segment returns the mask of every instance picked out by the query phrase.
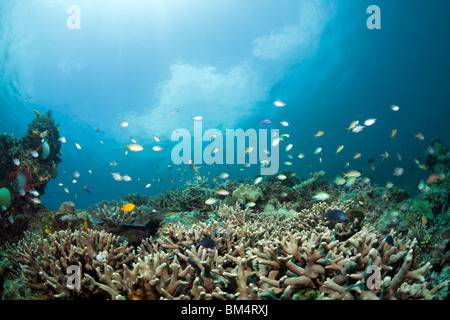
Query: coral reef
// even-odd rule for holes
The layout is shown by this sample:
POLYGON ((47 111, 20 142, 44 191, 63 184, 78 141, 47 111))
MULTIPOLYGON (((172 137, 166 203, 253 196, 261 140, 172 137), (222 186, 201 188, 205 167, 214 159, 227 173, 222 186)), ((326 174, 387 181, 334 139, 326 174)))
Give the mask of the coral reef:
MULTIPOLYGON (((418 242, 408 237, 403 238, 393 230, 389 234, 394 240, 394 244, 390 244, 370 226, 366 225, 345 240, 338 240, 335 236, 335 229, 321 219, 317 213, 326 207, 322 204, 316 206, 313 210, 280 214, 276 212, 256 213, 247 208, 243 211, 238 204, 234 207, 222 206, 217 209, 222 218, 217 221, 201 222, 188 227, 179 223, 165 226, 157 237, 151 237, 143 241, 136 252, 125 242, 121 243, 118 237, 103 231, 60 231, 44 237, 28 233, 18 244, 8 246, 7 255, 8 261, 18 263, 17 274, 32 291, 35 297, 66 299, 77 299, 99 297, 110 299, 180 299, 184 300, 221 299, 301 299, 308 289, 308 297, 324 299, 432 299, 448 286, 447 280, 433 285, 424 278, 431 268, 430 263, 417 264, 414 257, 418 242), (65 271, 68 265, 77 265, 82 272, 80 276, 81 287, 78 291, 66 286, 68 276, 65 271), (202 247, 202 241, 206 237, 217 244, 214 249, 202 247)), ((352 203, 339 203, 334 206, 344 209, 352 203)))
POLYGON ((232 192, 232 196, 233 200, 243 205, 247 203, 248 202, 255 202, 263 198, 262 190, 254 185, 246 184, 241 184, 239 187, 232 192))
POLYGON ((33 119, 26 133, 21 139, 5 134, 0 135, 0 186, 9 190, 11 203, 10 207, 4 206, 2 214, 2 222, 0 226, 0 238, 7 234, 20 236, 32 223, 29 219, 33 213, 36 213, 46 209, 40 203, 39 197, 45 193, 45 188, 48 182, 57 176, 57 165, 61 162, 60 153, 61 144, 59 140, 59 129, 56 125, 50 111, 33 119), (9 224, 4 220, 9 220, 9 224))

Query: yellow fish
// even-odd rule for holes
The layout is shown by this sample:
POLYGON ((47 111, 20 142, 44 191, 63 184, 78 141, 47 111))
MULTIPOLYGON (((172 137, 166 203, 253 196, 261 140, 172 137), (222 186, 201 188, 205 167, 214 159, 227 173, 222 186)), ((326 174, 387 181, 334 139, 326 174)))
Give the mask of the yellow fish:
POLYGON ((341 152, 344 147, 344 145, 342 145, 338 147, 336 151, 337 154, 338 152, 339 154, 340 150, 341 152))
POLYGON ((217 178, 214 178, 213 181, 214 183, 217 182, 217 178))
POLYGON ((357 125, 359 124, 359 121, 357 120, 353 121, 352 121, 350 125, 347 129, 350 131, 352 129, 357 125))
POLYGON ((35 109, 33 109, 33 111, 37 116, 38 118, 40 114, 36 109, 35 109))
POLYGON ((127 212, 132 211, 135 207, 135 205, 131 203, 127 203, 129 204, 125 204, 121 209, 122 211, 127 212))
POLYGON ((349 177, 357 177, 361 176, 361 172, 355 170, 351 170, 353 171, 350 171, 346 173, 342 173, 344 176, 344 178, 349 177))
POLYGON ((421 226, 424 227, 426 225, 427 221, 427 217, 423 215, 421 221, 421 226))
POLYGON ((44 230, 46 234, 52 234, 53 232, 48 228, 47 228, 44 230))
POLYGON ((391 134, 391 139, 394 138, 397 133, 397 129, 392 129, 391 134))
POLYGON ((86 231, 90 228, 88 228, 88 224, 87 221, 84 221, 83 228, 84 231, 86 231))
POLYGON ((389 157, 389 155, 387 151, 386 150, 384 154, 380 154, 380 155, 383 159, 382 158, 382 162, 389 157))

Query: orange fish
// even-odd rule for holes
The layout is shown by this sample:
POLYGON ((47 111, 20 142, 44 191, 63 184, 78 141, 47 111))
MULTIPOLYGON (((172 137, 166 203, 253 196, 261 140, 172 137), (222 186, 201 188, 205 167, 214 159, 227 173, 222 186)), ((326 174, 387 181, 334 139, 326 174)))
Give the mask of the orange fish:
POLYGON ((315 140, 317 137, 321 137, 324 133, 324 132, 319 130, 314 136, 315 136, 315 140))
POLYGON ((391 134, 391 139, 394 138, 397 133, 397 129, 392 129, 391 134))
POLYGON ((439 174, 433 173, 429 176, 426 182, 428 184, 432 184, 436 182, 438 180, 444 180, 445 178, 441 170, 441 172, 439 174))
POLYGON ((43 230, 46 232, 44 233, 48 234, 52 234, 53 232, 48 228, 47 228, 43 230))
POLYGON ((81 228, 85 231, 86 231, 90 228, 88 228, 88 224, 86 220, 83 225, 83 228, 81 228))
POLYGON ((217 182, 217 178, 214 178, 213 181, 214 183, 217 182))
POLYGON ((125 212, 129 212, 133 210, 135 207, 135 205, 131 203, 127 203, 129 204, 126 204, 120 209, 125 212))

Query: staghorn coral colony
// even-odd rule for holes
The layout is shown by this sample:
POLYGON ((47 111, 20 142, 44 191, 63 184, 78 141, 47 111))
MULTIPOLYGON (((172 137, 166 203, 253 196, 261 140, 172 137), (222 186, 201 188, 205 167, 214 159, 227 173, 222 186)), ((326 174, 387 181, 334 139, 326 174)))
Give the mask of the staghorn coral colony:
MULTIPOLYGON (((72 202, 63 202, 58 210, 49 210, 33 201, 31 190, 45 193, 45 184, 57 175, 57 165, 60 161, 58 131, 49 112, 33 121, 26 135, 19 141, 5 135, 1 136, 2 156, 0 199, 2 203, 1 235, 2 239, 0 270, 3 299, 83 299, 144 300, 175 299, 188 300, 223 299, 232 300, 269 300, 410 299, 447 299, 449 279, 449 181, 445 178, 430 180, 419 185, 420 193, 411 197, 405 190, 378 186, 362 179, 341 185, 324 180, 324 172, 317 172, 306 180, 284 171, 284 180, 269 175, 257 184, 252 180, 211 183, 205 178, 187 182, 185 188, 174 188, 152 197, 133 193, 113 201, 103 201, 86 209, 76 209, 72 202), (131 211, 122 210, 128 202, 134 205, 131 211), (33 157, 31 151, 38 151, 39 157, 33 157), (318 198, 316 194, 327 194, 325 198, 318 198), (15 157, 21 162, 13 166, 15 157), (206 203, 212 197, 218 201, 206 203)), ((427 151, 426 159, 430 174, 450 175, 450 154, 438 139, 432 141, 433 154, 427 151)))

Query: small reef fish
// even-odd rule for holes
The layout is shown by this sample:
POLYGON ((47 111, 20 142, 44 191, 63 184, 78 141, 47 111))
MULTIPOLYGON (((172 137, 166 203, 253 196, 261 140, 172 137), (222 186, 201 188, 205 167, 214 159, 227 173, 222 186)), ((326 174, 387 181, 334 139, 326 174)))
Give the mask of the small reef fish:
POLYGON ((88 192, 91 193, 92 191, 88 185, 86 185, 88 184, 84 185, 84 189, 88 192))
POLYGON ((35 150, 34 150, 30 152, 31 156, 35 158, 39 157, 39 155, 37 151, 35 150))
POLYGON ((286 127, 290 125, 289 124, 287 121, 281 121, 280 123, 281 125, 286 127))
POLYGON ((35 197, 38 197, 39 196, 39 192, 35 191, 37 190, 31 189, 33 190, 30 190, 27 192, 35 197))
POLYGON ((286 161, 283 163, 288 166, 292 165, 292 162, 286 161))
POLYGON ((262 177, 260 176, 261 177, 257 177, 254 182, 255 185, 261 182, 262 181, 262 177))
POLYGON ((386 150, 384 154, 380 154, 380 155, 382 158, 381 162, 382 162, 389 157, 389 155, 387 151, 386 150))
POLYGON ((394 245, 394 241, 391 235, 389 233, 385 239, 385 242, 390 245, 392 245, 390 246, 394 245))
POLYGON ((304 153, 299 153, 298 158, 302 159, 306 156, 305 155, 304 153))
POLYGON ((123 175, 122 178, 122 180, 128 182, 132 180, 132 178, 128 175, 123 175))
POLYGON ((324 132, 319 130, 315 135, 313 135, 315 138, 315 140, 318 136, 319 137, 323 136, 324 132))
POLYGON ((324 201, 328 199, 329 198, 329 194, 325 192, 320 192, 318 193, 317 193, 313 196, 311 197, 315 200, 320 201, 324 201))
POLYGON ((123 205, 121 209, 121 210, 125 212, 129 212, 133 210, 135 207, 135 205, 131 203, 130 203, 123 205))
POLYGON ((350 187, 351 186, 355 183, 356 179, 356 177, 349 177, 346 182, 345 185, 346 187, 350 187))
POLYGON ((66 143, 66 138, 65 137, 61 137, 57 140, 63 143, 66 143))
POLYGON ((396 176, 401 176, 403 174, 404 170, 404 169, 400 167, 396 167, 394 170, 394 171, 393 175, 396 176))
POLYGON ((400 110, 398 109, 400 108, 396 105, 392 105, 390 106, 391 110, 396 111, 400 110))
POLYGON ((402 158, 400 154, 397 152, 396 155, 397 153, 397 157, 400 162, 402 158))
POLYGON ((387 183, 386 181, 386 187, 387 189, 391 189, 394 185, 393 183, 388 181, 387 183))
POLYGON ((361 172, 356 170, 352 170, 346 173, 342 173, 344 176, 344 178, 355 177, 359 177, 361 176, 361 172))
POLYGON ((37 115, 35 116, 39 117, 40 113, 35 109, 33 109, 33 112, 37 115))
POLYGON ((189 166, 191 170, 197 172, 195 173, 199 173, 199 171, 197 169, 201 167, 195 167, 193 161, 191 160, 189 160, 189 166))
POLYGON ((390 139, 393 139, 397 133, 397 129, 392 129, 390 137, 392 138, 390 139))
POLYGON ((361 153, 357 153, 353 156, 353 160, 355 160, 361 157, 361 153))
POLYGON ((197 243, 201 246, 208 249, 216 249, 218 247, 217 242, 210 238, 205 238, 201 240, 197 243))
POLYGON ((230 193, 226 190, 224 189, 220 189, 215 192, 219 194, 219 195, 223 195, 225 196, 229 194, 230 193))
POLYGON ((336 154, 340 152, 341 152, 344 147, 344 145, 340 145, 337 149, 336 152, 336 154))
POLYGON ((172 117, 174 115, 178 112, 179 112, 179 108, 175 108, 175 109, 171 111, 171 112, 172 117))
POLYGON ((160 142, 160 138, 154 135, 153 138, 156 140, 154 141, 160 142))
POLYGON ((349 127, 347 128, 349 131, 349 133, 351 129, 352 130, 355 126, 359 124, 359 122, 360 121, 356 120, 351 122, 349 127))
POLYGON ((122 175, 121 177, 120 173, 115 173, 111 172, 111 173, 113 177, 116 181, 122 181, 122 175))
POLYGON ((247 202, 245 205, 245 207, 251 208, 255 206, 257 204, 254 202, 247 202))
POLYGON ((280 138, 275 138, 274 140, 273 138, 272 145, 273 146, 277 146, 279 144, 280 140, 280 138))
POLYGON ((278 107, 283 107, 287 105, 287 103, 285 103, 279 100, 278 100, 274 102, 274 105, 278 107))
POLYGON ((338 223, 346 220, 349 218, 348 214, 340 210, 335 209, 331 209, 324 212, 321 213, 321 214, 323 218, 333 223, 338 223))
POLYGON ((76 178, 80 177, 80 173, 78 171, 74 171, 73 174, 74 178, 76 178))
POLYGON ((244 154, 246 154, 252 152, 254 148, 253 147, 249 147, 244 150, 244 154))
POLYGON ((150 183, 146 185, 145 188, 148 188, 152 185, 150 183))
POLYGON ((405 201, 407 202, 403 202, 399 209, 402 211, 404 211, 408 209, 411 205, 411 202, 405 201))
POLYGON ((359 125, 355 126, 352 130, 353 133, 357 133, 361 132, 364 128, 365 126, 364 126, 359 125))
POLYGON ((130 144, 124 147, 126 148, 126 149, 130 151, 138 152, 143 150, 143 147, 141 145, 137 144, 130 144))
POLYGON ((428 170, 428 167, 424 164, 418 164, 418 167, 423 170, 428 170))
POLYGON ((76 143, 75 144, 75 145, 77 149, 81 149, 81 148, 80 144, 76 143))
POLYGON ((269 124, 272 122, 268 119, 263 119, 265 120, 261 120, 261 124, 269 124))
POLYGON ((202 116, 198 116, 200 115, 192 117, 192 120, 197 121, 198 121, 202 120, 202 116))
POLYGON ((376 119, 367 119, 364 123, 365 126, 369 126, 373 125, 376 121, 376 119))
POLYGON ((337 176, 334 181, 335 184, 340 186, 341 185, 345 184, 346 182, 346 180, 344 178, 337 176))
POLYGON ((41 204, 41 200, 38 198, 32 198, 31 201, 35 204, 41 204))
POLYGON ((152 150, 156 151, 160 151, 164 149, 165 148, 163 148, 160 146, 155 146, 151 148, 153 149, 152 150))
POLYGON ((444 180, 446 178, 445 173, 444 175, 442 171, 441 172, 437 174, 435 173, 430 174, 430 175, 427 179, 426 183, 428 184, 432 184, 439 180, 444 180))
POLYGON ((224 172, 219 175, 219 176, 221 179, 225 179, 229 177, 229 174, 224 172))
POLYGON ((14 160, 13 158, 13 163, 17 166, 21 165, 20 164, 20 160, 16 158, 14 160))
POLYGON ((283 174, 280 174, 276 177, 280 180, 284 180, 288 177, 283 174))
POLYGON ((84 221, 83 225, 82 230, 87 231, 88 231, 89 227, 88 226, 88 222, 86 221, 84 221))
POLYGON ((122 121, 120 124, 120 127, 128 127, 129 125, 130 124, 126 121, 122 121))
POLYGON ((282 141, 289 138, 291 136, 288 134, 283 134, 281 135, 280 135, 279 139, 282 141))
POLYGON ((117 166, 117 162, 116 161, 112 161, 108 163, 112 166, 117 166))
POLYGON ((293 145, 294 144, 288 144, 285 149, 286 153, 287 152, 292 149, 293 145))
POLYGON ((319 147, 315 149, 314 154, 318 154, 323 150, 321 149, 323 148, 319 147))
POLYGON ((420 133, 414 134, 414 139, 420 139, 418 140, 423 141, 425 139, 422 133, 418 132, 420 133))
POLYGON ((67 193, 69 193, 69 189, 66 187, 65 186, 64 191, 67 193))
POLYGON ((205 202, 205 204, 212 205, 218 202, 220 200, 216 198, 208 198, 205 202))
POLYGON ((49 228, 45 228, 44 231, 46 234, 53 234, 53 233, 49 228))

